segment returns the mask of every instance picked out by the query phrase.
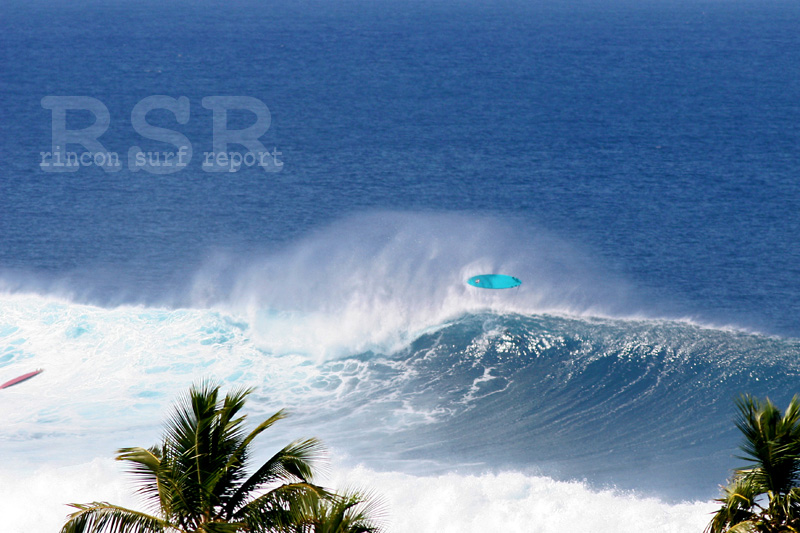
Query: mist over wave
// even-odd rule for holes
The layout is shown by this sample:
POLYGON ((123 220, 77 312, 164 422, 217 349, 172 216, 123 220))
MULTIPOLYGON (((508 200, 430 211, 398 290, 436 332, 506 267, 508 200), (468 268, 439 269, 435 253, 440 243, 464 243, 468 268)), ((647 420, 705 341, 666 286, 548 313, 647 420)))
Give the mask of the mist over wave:
POLYGON ((0 273, 0 289, 6 292, 31 292, 56 295, 79 302, 102 305, 137 304, 174 307, 201 306, 223 303, 242 305, 265 304, 275 308, 304 310, 337 309, 341 301, 357 296, 362 300, 384 303, 394 300, 422 305, 465 293, 464 276, 487 271, 509 271, 526 281, 517 302, 544 310, 560 310, 621 312, 634 306, 632 289, 574 244, 522 219, 515 221, 484 215, 449 213, 373 211, 341 219, 290 242, 264 242, 261 246, 244 248, 220 241, 215 248, 195 250, 195 261, 174 263, 148 261, 133 254, 126 263, 90 265, 48 272, 6 270, 0 273), (158 277, 162 284, 146 281, 158 277), (167 289, 162 283, 174 284, 167 289))
POLYGON ((271 350, 306 350, 324 358, 371 347, 396 348, 410 341, 420 332, 462 314, 482 310, 528 314, 551 313, 573 316, 678 319, 711 326, 748 329, 747 323, 720 319, 664 296, 654 297, 649 290, 626 281, 604 258, 563 237, 525 221, 473 214, 376 211, 351 216, 307 233, 305 237, 286 243, 264 242, 262 246, 244 248, 222 243, 211 249, 195 251, 194 259, 175 262, 154 262, 133 255, 126 263, 95 265, 55 272, 0 270, 0 292, 11 294, 34 294, 109 308, 134 305, 158 308, 212 308, 246 317, 253 324, 259 323, 258 334, 271 350), (508 273, 524 280, 520 288, 502 291, 478 290, 465 284, 466 278, 483 273, 508 273), (278 339, 291 339, 290 343, 281 345, 278 339))
POLYGON ((426 330, 466 313, 479 311, 614 316, 634 316, 656 311, 653 305, 644 306, 642 295, 576 247, 543 230, 490 218, 455 214, 374 212, 339 221, 279 250, 246 256, 217 253, 194 277, 185 303, 193 307, 218 307, 247 316, 266 345, 273 351, 300 350, 328 356, 369 349, 395 350, 426 330), (511 273, 524 281, 520 288, 503 291, 480 290, 466 285, 465 280, 476 274, 511 273))
POLYGON ((219 301, 253 305, 266 302, 275 307, 305 310, 327 309, 356 295, 367 302, 382 304, 395 301, 424 308, 426 304, 469 295, 467 302, 500 302, 477 298, 481 293, 463 285, 466 277, 485 272, 510 272, 525 280, 525 289, 514 301, 543 310, 585 310, 593 308, 615 310, 631 305, 631 289, 574 246, 543 229, 489 217, 462 214, 373 212, 338 221, 277 251, 253 256, 242 265, 240 258, 219 256, 197 275, 191 291, 192 303, 205 305, 219 301))

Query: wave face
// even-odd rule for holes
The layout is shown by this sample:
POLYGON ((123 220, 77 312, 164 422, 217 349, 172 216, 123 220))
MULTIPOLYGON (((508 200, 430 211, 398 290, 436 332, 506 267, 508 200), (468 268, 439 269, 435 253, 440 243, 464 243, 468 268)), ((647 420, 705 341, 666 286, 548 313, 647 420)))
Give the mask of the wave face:
POLYGON ((388 458, 430 459, 471 464, 528 468, 561 478, 579 478, 676 497, 712 496, 729 471, 738 436, 732 424, 732 398, 743 390, 785 403, 797 382, 799 343, 736 332, 707 329, 686 323, 492 314, 470 314, 416 339, 408 349, 386 356, 372 356, 358 368, 363 393, 350 396, 370 399, 359 407, 362 425, 371 419, 384 421, 372 440, 382 442, 388 458))
POLYGON ((728 473, 737 438, 732 426, 732 398, 743 390, 784 403, 799 375, 800 342, 740 332, 712 329, 683 322, 487 312, 469 312, 429 327, 401 347, 383 351, 378 348, 324 356, 285 349, 291 338, 281 339, 272 347, 260 340, 259 327, 278 331, 287 320, 279 313, 261 313, 253 323, 246 316, 209 309, 101 308, 36 296, 10 295, 2 297, 0 372, 10 377, 29 367, 46 367, 46 372, 29 382, 4 391, 2 446, 35 464, 49 461, 56 446, 86 459, 107 454, 122 444, 146 444, 159 436, 156 424, 178 392, 203 377, 214 377, 227 386, 245 385, 257 388, 250 408, 259 415, 287 406, 295 415, 286 428, 297 433, 314 432, 355 461, 416 474, 451 470, 509 469, 642 491, 668 498, 711 497, 728 473))

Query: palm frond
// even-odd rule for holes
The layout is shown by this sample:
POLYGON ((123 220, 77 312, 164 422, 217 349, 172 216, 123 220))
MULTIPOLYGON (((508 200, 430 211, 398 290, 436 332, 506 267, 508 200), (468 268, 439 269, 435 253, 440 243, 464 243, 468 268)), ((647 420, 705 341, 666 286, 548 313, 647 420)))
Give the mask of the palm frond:
POLYGON ((330 497, 331 493, 318 486, 302 482, 282 485, 251 501, 238 510, 230 519, 245 523, 253 531, 295 532, 298 525, 309 523, 310 516, 309 512, 320 498, 330 497))
POLYGON ((758 514, 752 510, 759 507, 755 499, 764 492, 764 487, 758 479, 745 473, 740 472, 735 474, 729 485, 723 488, 723 496, 716 501, 722 503, 721 508, 716 512, 706 529, 706 533, 721 533, 726 532, 736 524, 752 521, 758 518, 758 514))
POLYGON ((286 417, 286 414, 284 410, 280 410, 274 414, 260 424, 243 439, 242 439, 237 448, 230 456, 226 469, 234 468, 243 461, 243 458, 252 442, 257 436, 270 427, 276 422, 286 417))
POLYGON ((299 482, 312 483, 315 466, 324 456, 324 448, 319 440, 312 438, 292 442, 277 453, 267 461, 239 487, 235 494, 229 500, 225 510, 228 515, 232 515, 247 499, 254 491, 272 482, 293 483, 299 482))
POLYGON ((749 395, 743 395, 736 402, 739 413, 736 423, 737 428, 742 432, 745 438, 741 448, 745 455, 738 457, 748 462, 747 466, 740 470, 750 470, 760 477, 769 490, 778 494, 785 494, 800 480, 800 399, 795 396, 783 414, 768 398, 763 402, 749 395))
POLYGON ((247 531, 246 524, 242 523, 222 522, 211 522, 204 524, 195 533, 239 533, 247 531))
POLYGON ((164 484, 161 459, 162 451, 157 447, 152 447, 148 449, 138 447, 134 448, 125 448, 118 450, 117 461, 128 461, 134 464, 129 471, 138 478, 138 487, 137 492, 142 495, 156 507, 163 509, 169 506, 169 500, 164 484))
POLYGON ((758 523, 753 520, 749 520, 738 523, 727 530, 727 533, 758 533, 759 531, 758 523))
POLYGON ((382 522, 385 516, 384 503, 373 494, 361 492, 352 489, 317 501, 310 513, 313 533, 379 533, 383 531, 382 522))
MULTIPOLYGON (((236 432, 228 435, 230 442, 230 447, 236 447, 228 453, 224 454, 222 458, 227 459, 224 465, 217 469, 216 477, 213 479, 214 483, 225 487, 225 499, 229 501, 235 499, 235 495, 238 488, 233 485, 245 477, 244 467, 248 456, 249 448, 255 438, 261 433, 286 416, 285 411, 280 410, 259 425, 245 437, 240 438, 238 423, 243 417, 236 421, 228 422, 229 426, 234 423, 238 426, 231 430, 236 432)), ((243 391, 245 396, 250 393, 249 389, 243 391)), ((226 504, 226 507, 231 508, 236 506, 226 504)), ((221 422, 227 419, 222 418, 221 422)))
POLYGON ((110 504, 106 502, 94 502, 90 504, 72 504, 70 505, 79 510, 69 515, 66 524, 61 528, 61 533, 154 533, 168 531, 172 525, 156 517, 110 504))
POLYGON ((189 395, 181 399, 169 419, 164 440, 171 469, 178 474, 173 476, 175 494, 180 498, 174 502, 175 511, 183 516, 182 523, 189 527, 197 527, 199 516, 208 516, 233 489, 217 486, 220 478, 219 470, 227 461, 226 454, 238 446, 238 441, 232 445, 220 440, 225 437, 225 428, 219 430, 220 422, 229 429, 231 425, 241 424, 241 420, 232 419, 243 405, 247 390, 229 395, 224 402, 218 404, 219 386, 210 381, 205 381, 190 388, 189 395))

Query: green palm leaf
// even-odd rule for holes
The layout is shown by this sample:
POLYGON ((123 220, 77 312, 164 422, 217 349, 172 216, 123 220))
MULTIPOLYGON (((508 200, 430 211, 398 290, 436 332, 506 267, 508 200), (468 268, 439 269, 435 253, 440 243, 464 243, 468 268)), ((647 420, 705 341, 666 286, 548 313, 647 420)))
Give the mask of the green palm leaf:
POLYGON ((150 533, 172 531, 171 524, 156 517, 103 502, 95 502, 87 505, 77 504, 70 504, 79 510, 69 515, 67 523, 63 527, 60 533, 91 533, 95 532, 118 533, 150 533))
POLYGON ((170 507, 169 491, 171 487, 165 486, 169 481, 169 476, 164 475, 161 459, 163 456, 161 451, 157 446, 149 449, 139 448, 126 448, 118 450, 117 460, 128 461, 134 464, 130 471, 137 477, 139 487, 137 491, 153 504, 154 508, 166 509, 170 507))
POLYGON ((295 532, 309 522, 309 510, 313 508, 317 501, 331 495, 327 491, 317 486, 302 482, 282 485, 256 498, 249 502, 236 512, 232 519, 238 521, 246 523, 250 531, 256 531, 295 532))
POLYGON ((754 472, 771 491, 778 493, 786 493, 797 483, 800 472, 800 401, 796 395, 783 414, 768 398, 763 402, 748 395, 744 395, 736 402, 739 413, 736 425, 746 438, 741 448, 746 454, 739 458, 750 462, 748 468, 754 472))
POLYGON ((310 483, 313 479, 314 466, 323 456, 323 447, 318 440, 314 438, 293 442, 286 446, 267 461, 248 479, 244 482, 230 499, 226 508, 226 513, 231 514, 244 504, 248 495, 267 484, 276 482, 293 483, 297 482, 310 483))
POLYGON ((373 495, 353 490, 347 490, 342 494, 329 496, 328 498, 317 500, 310 511, 310 521, 312 533, 380 533, 383 529, 380 523, 384 514, 383 509, 383 503, 373 495))

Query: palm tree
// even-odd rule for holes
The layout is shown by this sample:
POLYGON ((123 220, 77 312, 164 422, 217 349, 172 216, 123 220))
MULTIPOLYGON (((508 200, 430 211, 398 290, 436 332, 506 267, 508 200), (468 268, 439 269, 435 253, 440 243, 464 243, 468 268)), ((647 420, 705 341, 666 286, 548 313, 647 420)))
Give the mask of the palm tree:
POLYGON ((738 457, 750 463, 744 467, 736 470, 719 501, 723 505, 716 513, 706 529, 706 533, 741 533, 745 532, 774 533, 800 533, 800 398, 795 396, 783 414, 768 398, 763 402, 748 395, 744 395, 735 402, 740 413, 735 423, 746 439, 741 446, 744 456, 738 457))
MULTIPOLYGON (((188 396, 182 399, 169 419, 162 443, 151 448, 125 448, 118 451, 117 459, 132 463, 131 471, 138 479, 138 492, 151 504, 152 512, 141 512, 102 502, 70 505, 78 510, 70 515, 60 533, 171 533, 312 532, 314 511, 338 505, 342 498, 312 483, 314 465, 322 456, 321 443, 315 439, 300 440, 290 443, 248 476, 246 466, 253 439, 286 415, 280 410, 247 434, 244 429, 245 415, 238 415, 251 389, 234 390, 219 401, 219 386, 206 382, 190 389, 188 396)), ((360 531, 380 531, 376 527, 360 531)))

